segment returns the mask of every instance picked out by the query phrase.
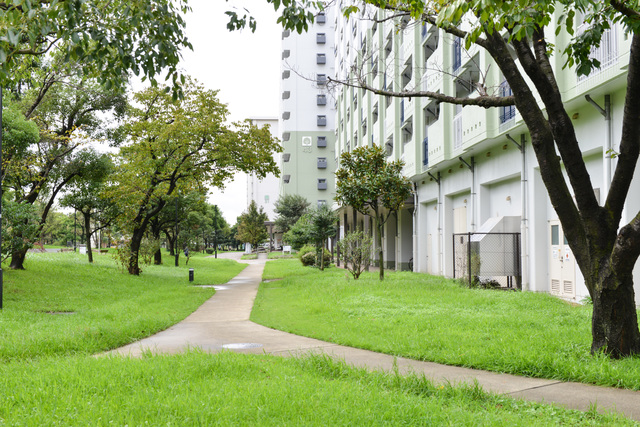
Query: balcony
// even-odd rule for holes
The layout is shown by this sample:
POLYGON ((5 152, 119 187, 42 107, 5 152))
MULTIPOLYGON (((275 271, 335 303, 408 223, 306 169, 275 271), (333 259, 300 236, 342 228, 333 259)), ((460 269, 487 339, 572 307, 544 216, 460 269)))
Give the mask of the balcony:
POLYGON ((454 116, 453 123, 453 136, 454 144, 453 148, 456 149, 460 148, 462 145, 462 109, 460 105, 455 106, 456 111, 456 115, 454 116))

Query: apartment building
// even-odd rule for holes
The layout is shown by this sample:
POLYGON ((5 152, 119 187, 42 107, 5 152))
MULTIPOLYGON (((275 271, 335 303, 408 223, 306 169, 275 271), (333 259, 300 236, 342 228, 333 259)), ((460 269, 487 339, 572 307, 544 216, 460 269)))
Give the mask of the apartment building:
MULTIPOLYGON (((584 280, 563 237, 562 229, 542 181, 527 129, 516 107, 489 108, 463 107, 437 102, 428 98, 390 98, 357 88, 343 86, 337 94, 335 151, 337 156, 358 146, 375 144, 385 147, 390 158, 405 161, 404 174, 414 182, 415 196, 387 225, 383 235, 385 258, 388 268, 407 269, 451 277, 464 275, 471 263, 457 264, 456 251, 481 243, 487 233, 511 235, 515 237, 505 245, 518 248, 500 261, 504 271, 517 266, 520 270, 517 285, 527 290, 551 293, 567 299, 579 301, 588 295, 584 280)), ((373 8, 366 8, 348 20, 338 15, 334 16, 336 75, 344 80, 357 74, 371 86, 398 91, 425 90, 462 97, 473 96, 478 82, 502 95, 509 94, 510 89, 489 54, 472 46, 468 52, 460 40, 429 25, 421 25, 389 16, 373 8)), ((617 24, 605 34, 601 46, 592 53, 600 58, 601 68, 580 79, 572 69, 564 67, 562 55, 552 56, 565 103, 572 118, 597 198, 603 203, 617 160, 609 154, 616 151, 620 135, 630 41, 617 24)), ((350 209, 341 209, 340 222, 341 235, 357 226, 372 231, 371 220, 350 209)), ((630 197, 621 222, 628 223, 640 209, 640 197, 630 197)), ((561 32, 552 42, 558 47, 566 44, 569 37, 561 32)), ((640 178, 636 177, 629 194, 640 194, 640 178)), ((636 299, 640 294, 640 280, 636 280, 636 299)), ((508 276, 503 286, 514 286, 508 276)), ((636 266, 635 277, 640 279, 640 266, 636 266)))
POLYGON ((335 193, 335 179, 334 174, 336 166, 334 125, 335 119, 335 102, 327 86, 330 77, 335 75, 333 52, 335 28, 332 10, 327 11, 319 14, 307 32, 300 34, 286 30, 282 34, 282 44, 281 115, 279 125, 284 152, 281 163, 280 195, 295 194, 305 197, 312 206, 332 204, 335 193))

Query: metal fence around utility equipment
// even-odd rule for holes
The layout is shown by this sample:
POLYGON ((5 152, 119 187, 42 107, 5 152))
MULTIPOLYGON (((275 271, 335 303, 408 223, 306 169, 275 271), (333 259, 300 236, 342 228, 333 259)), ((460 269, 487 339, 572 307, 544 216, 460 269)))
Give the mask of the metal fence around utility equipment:
POLYGON ((488 287, 516 288, 521 289, 520 233, 459 233, 453 235, 454 278, 462 278, 470 284, 488 287))

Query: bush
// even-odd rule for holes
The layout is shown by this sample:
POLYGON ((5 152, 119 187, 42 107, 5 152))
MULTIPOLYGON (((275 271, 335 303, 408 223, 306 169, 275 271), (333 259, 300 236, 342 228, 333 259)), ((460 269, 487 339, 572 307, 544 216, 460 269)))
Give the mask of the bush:
POLYGON ((371 265, 371 254, 373 246, 373 242, 372 237, 362 231, 358 231, 349 233, 338 242, 340 250, 340 257, 343 261, 345 266, 352 275, 354 279, 358 279, 362 272, 366 270, 371 265))
MULTIPOLYGON (((319 266, 318 258, 316 254, 317 250, 314 246, 306 245, 301 248, 298 252, 298 255, 303 265, 308 266, 314 265, 319 266)), ((332 256, 330 252, 325 249, 324 252, 324 265, 329 266, 332 260, 332 256)))
POLYGON ((315 265, 316 261, 316 257, 314 253, 312 252, 308 252, 303 255, 299 258, 304 266, 310 266, 315 265))
POLYGON ((214 249, 212 248, 206 248, 206 253, 208 254, 212 254, 214 253, 214 249))

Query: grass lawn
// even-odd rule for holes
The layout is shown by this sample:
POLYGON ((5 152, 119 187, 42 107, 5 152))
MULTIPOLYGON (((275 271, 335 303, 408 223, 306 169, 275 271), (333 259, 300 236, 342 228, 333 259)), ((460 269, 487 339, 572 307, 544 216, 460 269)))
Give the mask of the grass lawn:
POLYGON ((25 263, 25 271, 4 270, 4 308, 0 313, 0 361, 33 358, 52 355, 91 354, 120 346, 167 328, 186 317, 214 293, 213 288, 197 288, 188 283, 188 268, 195 268, 195 284, 223 284, 239 273, 245 266, 230 260, 215 259, 193 256, 185 268, 183 257, 179 268, 174 267, 173 258, 165 257, 163 266, 143 266, 143 274, 137 277, 123 273, 110 255, 94 255, 94 265, 88 263, 86 255, 70 252, 60 253, 30 253, 25 263))
POLYGON ((316 269, 302 267, 298 260, 279 260, 266 263, 264 279, 284 279, 262 284, 250 319, 266 326, 335 343, 416 359, 535 377, 575 381, 640 390, 640 357, 616 360, 590 355, 591 333, 591 307, 571 305, 559 299, 541 293, 469 290, 448 279, 409 272, 385 272, 385 282, 378 282, 377 273, 364 273, 358 281, 352 280, 346 271, 333 267, 323 273, 316 269))
POLYGON ((141 359, 76 357, 58 358, 27 363, 13 362, 0 366, 0 424, 18 425, 292 425, 340 426, 345 425, 475 425, 498 426, 599 425, 634 425, 623 418, 568 410, 489 395, 474 387, 435 386, 422 378, 368 372, 317 356, 298 359, 259 355, 244 355, 228 352, 215 355, 193 352, 175 356, 150 356, 141 359))
MULTIPOLYGON (((485 425, 543 426, 552 425, 635 425, 630 421, 615 415, 600 415, 595 411, 579 412, 487 394, 477 387, 435 385, 421 377, 391 373, 372 373, 318 356, 291 358, 225 352, 213 355, 195 351, 178 355, 145 355, 140 359, 91 355, 148 335, 181 320, 212 294, 213 290, 189 286, 187 268, 194 268, 196 284, 223 283, 240 272, 243 266, 233 261, 193 256, 186 268, 182 257, 179 269, 167 257, 163 266, 146 266, 141 276, 133 277, 121 272, 108 255, 97 256, 95 265, 87 264, 85 256, 72 253, 54 254, 30 254, 24 271, 5 270, 5 306, 0 316, 0 425, 63 425, 67 426, 146 425, 485 425)), ((312 269, 300 269, 309 279, 316 275, 312 269)), ((327 273, 342 273, 333 267, 327 273)))

